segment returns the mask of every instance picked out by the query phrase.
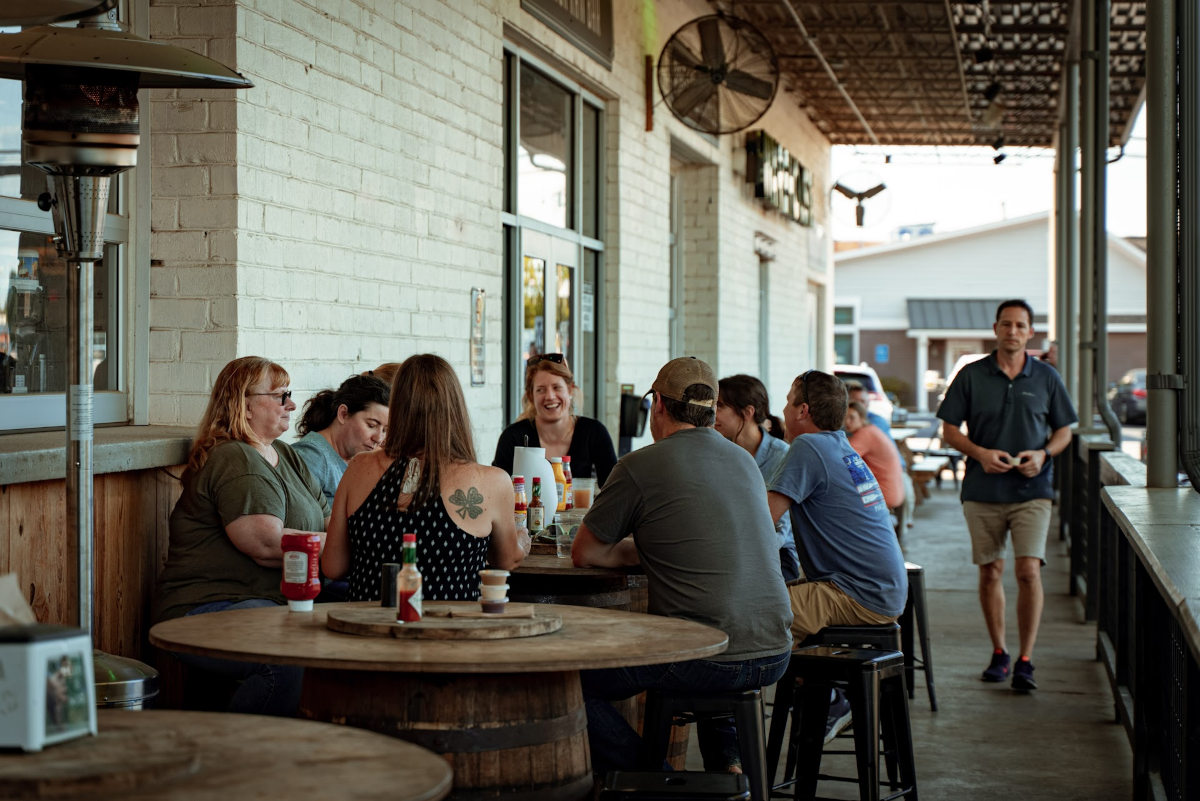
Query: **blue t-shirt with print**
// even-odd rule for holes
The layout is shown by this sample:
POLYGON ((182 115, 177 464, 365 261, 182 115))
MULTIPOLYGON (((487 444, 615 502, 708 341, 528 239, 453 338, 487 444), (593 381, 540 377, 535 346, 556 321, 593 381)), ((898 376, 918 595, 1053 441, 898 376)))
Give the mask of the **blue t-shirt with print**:
POLYGON ((887 616, 899 616, 907 600, 907 572, 882 492, 871 471, 850 445, 843 430, 801 435, 794 440, 784 463, 769 484, 769 489, 790 498, 793 533, 806 578, 813 581, 830 581, 868 610, 887 616))

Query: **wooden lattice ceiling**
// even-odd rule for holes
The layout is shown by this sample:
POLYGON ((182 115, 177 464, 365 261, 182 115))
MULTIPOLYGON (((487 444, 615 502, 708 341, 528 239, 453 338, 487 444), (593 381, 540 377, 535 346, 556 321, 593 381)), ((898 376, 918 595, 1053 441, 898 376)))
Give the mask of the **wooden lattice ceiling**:
MULTIPOLYGON (((751 21, 768 37, 778 57, 783 91, 775 102, 797 102, 833 144, 934 145, 992 145, 1001 135, 1006 146, 1050 147, 1055 143, 1065 62, 1080 53, 1080 3, 1092 0, 951 2, 944 0, 713 0, 713 8, 751 21), (998 123, 996 108, 986 113, 995 101, 1004 111, 998 123), (861 114, 861 121, 845 94, 861 114)), ((1145 75, 1145 1, 1112 0, 1110 23, 1110 146, 1125 142, 1140 101, 1145 75)))

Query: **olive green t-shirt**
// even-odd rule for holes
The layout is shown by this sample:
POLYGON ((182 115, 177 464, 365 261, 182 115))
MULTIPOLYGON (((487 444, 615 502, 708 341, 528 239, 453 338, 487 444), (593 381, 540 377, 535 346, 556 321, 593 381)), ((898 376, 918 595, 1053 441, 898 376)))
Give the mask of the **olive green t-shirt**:
POLYGON ((216 601, 240 601, 262 597, 284 603, 280 590, 281 568, 262 568, 233 544, 224 526, 245 515, 271 515, 283 521, 283 527, 306 531, 322 531, 331 508, 302 459, 284 442, 273 443, 280 460, 274 468, 252 446, 236 440, 217 444, 200 470, 189 478, 170 518, 170 542, 167 562, 161 577, 153 619, 162 620, 182 616, 195 606, 216 601))

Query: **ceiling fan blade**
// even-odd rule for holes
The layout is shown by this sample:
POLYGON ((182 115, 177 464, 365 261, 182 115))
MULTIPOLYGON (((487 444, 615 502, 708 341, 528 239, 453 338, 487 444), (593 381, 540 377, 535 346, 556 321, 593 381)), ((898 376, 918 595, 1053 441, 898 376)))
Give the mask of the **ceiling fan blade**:
POLYGON ((670 47, 669 56, 680 66, 695 70, 703 68, 707 71, 703 62, 699 56, 689 47, 681 41, 677 39, 673 39, 670 47))
POLYGON ((886 189, 886 185, 881 183, 870 189, 860 194, 860 197, 865 200, 875 196, 886 189))
POLYGON ((847 198, 852 200, 856 199, 856 194, 850 189, 839 183, 834 183, 833 189, 847 198))
POLYGON ((688 117, 700 105, 708 100, 716 91, 716 86, 706 75, 697 78, 674 95, 671 105, 673 111, 681 117, 688 117))
POLYGON ((710 17, 701 20, 698 25, 701 41, 703 61, 712 70, 725 64, 725 55, 718 18, 710 17))
POLYGON ((773 96, 775 85, 772 81, 767 81, 740 70, 731 70, 726 76, 725 82, 728 88, 739 93, 766 100, 773 96))

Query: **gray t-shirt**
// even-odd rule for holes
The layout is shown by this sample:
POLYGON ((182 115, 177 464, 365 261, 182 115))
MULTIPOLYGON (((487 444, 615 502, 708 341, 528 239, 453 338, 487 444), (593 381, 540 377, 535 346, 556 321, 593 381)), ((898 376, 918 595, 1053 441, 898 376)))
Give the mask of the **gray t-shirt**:
POLYGON ((791 499, 792 526, 805 576, 811 581, 829 581, 870 611, 887 616, 899 616, 907 601, 907 571, 880 487, 862 458, 851 447, 843 430, 802 435, 793 441, 786 461, 770 483, 770 489, 791 499))
POLYGON ((291 446, 303 459, 320 487, 324 496, 331 506, 339 483, 347 468, 347 462, 343 460, 327 439, 318 432, 311 431, 291 446))
POLYGON ((729 635, 729 648, 714 661, 739 661, 779 654, 791 648, 791 612, 778 557, 779 540, 771 520, 762 478, 752 456, 711 428, 684 429, 626 456, 617 463, 583 522, 600 541, 612 544, 632 533, 648 581, 649 611, 653 614, 682 618, 713 626, 729 635))

